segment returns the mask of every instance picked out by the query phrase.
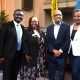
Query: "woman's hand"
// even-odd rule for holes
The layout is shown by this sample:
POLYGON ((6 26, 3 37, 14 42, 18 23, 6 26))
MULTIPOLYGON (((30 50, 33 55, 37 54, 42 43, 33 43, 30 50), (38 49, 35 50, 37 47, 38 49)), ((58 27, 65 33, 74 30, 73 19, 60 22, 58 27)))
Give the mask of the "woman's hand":
POLYGON ((32 58, 31 56, 25 55, 27 61, 29 62, 32 58))
POLYGON ((0 64, 3 64, 5 62, 5 58, 3 57, 1 57, 0 60, 0 64))

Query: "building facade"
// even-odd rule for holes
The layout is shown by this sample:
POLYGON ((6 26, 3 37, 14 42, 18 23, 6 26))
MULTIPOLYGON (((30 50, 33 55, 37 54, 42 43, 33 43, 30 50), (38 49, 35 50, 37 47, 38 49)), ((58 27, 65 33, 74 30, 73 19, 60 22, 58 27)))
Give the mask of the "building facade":
MULTIPOLYGON (((24 10, 24 14, 25 13, 23 22, 22 22, 25 27, 29 26, 28 25, 28 21, 30 16, 34 15, 38 17, 39 19, 39 23, 40 21, 41 28, 46 28, 51 22, 51 0, 0 0, 0 11, 3 10, 5 10, 7 12, 5 13, 9 15, 9 20, 12 20, 13 16, 13 11, 18 8, 20 8, 24 10)), ((75 5, 75 0, 59 0, 58 3, 59 9, 62 11, 63 15, 63 20, 71 24, 72 24, 72 13, 74 9, 75 5)))

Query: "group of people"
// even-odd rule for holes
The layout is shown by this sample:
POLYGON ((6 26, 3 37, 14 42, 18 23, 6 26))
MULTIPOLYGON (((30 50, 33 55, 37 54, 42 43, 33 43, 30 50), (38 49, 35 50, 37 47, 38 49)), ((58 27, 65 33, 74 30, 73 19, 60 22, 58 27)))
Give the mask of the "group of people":
POLYGON ((46 66, 48 66, 49 80, 56 80, 55 77, 57 68, 59 71, 60 77, 60 80, 64 80, 65 74, 65 70, 66 56, 69 55, 70 57, 72 73, 72 80, 80 80, 80 43, 80 10, 74 10, 73 13, 73 21, 74 19, 73 25, 70 26, 70 25, 63 21, 62 20, 63 18, 62 13, 60 10, 56 10, 54 13, 54 23, 48 26, 47 29, 46 36, 44 32, 40 30, 40 27, 38 18, 35 16, 30 17, 28 27, 26 30, 21 23, 22 19, 23 21, 24 14, 23 10, 19 9, 16 9, 13 14, 14 19, 13 20, 9 22, 3 23, 0 29, 0 58, 4 59, 3 70, 3 80, 17 80, 17 76, 19 72, 20 74, 20 80, 45 80, 45 71, 46 66), (46 62, 48 62, 48 65, 46 65, 46 62))

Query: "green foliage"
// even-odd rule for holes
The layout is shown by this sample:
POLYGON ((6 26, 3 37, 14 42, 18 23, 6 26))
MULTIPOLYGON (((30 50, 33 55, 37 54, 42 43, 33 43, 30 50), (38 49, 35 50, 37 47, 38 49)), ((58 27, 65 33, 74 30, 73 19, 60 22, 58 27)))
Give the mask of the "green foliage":
POLYGON ((0 12, 0 24, 1 24, 8 21, 8 16, 10 16, 6 14, 5 11, 6 10, 4 10, 0 12))

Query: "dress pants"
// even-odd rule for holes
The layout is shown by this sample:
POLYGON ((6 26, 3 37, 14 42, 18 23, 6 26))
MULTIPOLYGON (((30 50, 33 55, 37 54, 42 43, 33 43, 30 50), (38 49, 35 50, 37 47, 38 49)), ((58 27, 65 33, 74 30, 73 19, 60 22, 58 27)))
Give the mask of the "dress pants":
POLYGON ((80 80, 80 56, 73 56, 72 49, 71 47, 70 53, 69 53, 71 65, 72 73, 72 80, 80 80))
POLYGON ((4 66, 3 69, 3 80, 17 80, 17 78, 18 72, 21 66, 22 54, 21 53, 16 51, 15 55, 13 59, 7 58, 5 58, 5 62, 3 66, 4 66))
POLYGON ((59 80, 64 80, 64 76, 65 64, 65 60, 63 56, 57 57, 52 56, 54 55, 48 54, 48 66, 49 70, 48 68, 49 74, 49 80, 57 80, 55 78, 56 70, 59 70, 59 74, 60 72, 59 76, 59 80))
POLYGON ((80 80, 80 56, 72 56, 71 60, 72 58, 71 62, 72 72, 72 80, 80 80))

